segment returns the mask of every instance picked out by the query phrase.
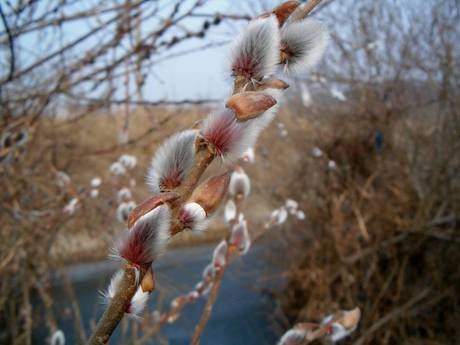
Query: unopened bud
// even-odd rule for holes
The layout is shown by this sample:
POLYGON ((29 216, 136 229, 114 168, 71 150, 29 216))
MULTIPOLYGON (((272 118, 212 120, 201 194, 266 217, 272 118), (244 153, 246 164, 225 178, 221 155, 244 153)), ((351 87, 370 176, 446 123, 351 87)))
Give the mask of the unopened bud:
POLYGON ((143 278, 141 282, 141 285, 143 292, 151 292, 154 290, 155 286, 155 285, 152 268, 149 268, 143 278))
POLYGON ((182 305, 186 303, 187 297, 185 296, 179 296, 175 298, 174 298, 171 303, 171 308, 174 309, 181 307, 182 305))
POLYGON ((193 302, 199 298, 200 296, 200 295, 197 291, 193 290, 194 291, 189 292, 187 296, 189 302, 193 302))
POLYGON ((200 232, 206 230, 208 223, 207 216, 205 210, 199 204, 195 202, 191 202, 184 205, 179 214, 179 218, 182 224, 186 227, 190 229, 195 232, 200 232))
POLYGON ((242 160, 245 162, 252 163, 254 163, 255 159, 255 153, 253 147, 250 147, 244 152, 242 156, 242 160))
POLYGON ((263 113, 272 107, 277 103, 275 99, 271 96, 265 93, 256 91, 249 91, 237 93, 230 97, 225 104, 227 108, 229 108, 233 110, 237 119, 240 121, 245 121, 256 117, 263 113))
POLYGON ((360 319, 361 313, 359 307, 349 311, 340 311, 333 315, 326 317, 321 323, 321 325, 329 325, 331 328, 331 333, 329 334, 329 338, 332 342, 336 342, 348 336, 356 329, 360 319))
POLYGON ((348 311, 341 311, 338 316, 336 320, 336 322, 340 323, 346 329, 349 331, 354 330, 359 322, 361 315, 360 309, 359 308, 355 308, 355 309, 348 311))
POLYGON ((288 84, 282 80, 278 79, 265 79, 267 80, 262 80, 257 86, 257 90, 260 91, 268 89, 284 90, 288 88, 290 84, 288 84))
POLYGON ((171 202, 178 198, 179 194, 172 192, 167 192, 163 193, 160 193, 144 201, 140 204, 129 214, 128 221, 128 227, 129 229, 135 224, 138 219, 149 212, 154 209, 158 206, 165 203, 171 202))
POLYGON ((230 245, 237 247, 241 255, 245 255, 248 251, 250 247, 251 242, 247 227, 247 222, 244 220, 242 220, 232 228, 230 240, 230 245))
POLYGON ((242 168, 238 166, 234 171, 231 176, 229 186, 229 194, 233 196, 235 196, 242 195, 246 197, 249 195, 250 191, 250 182, 249 178, 242 168))
POLYGON ((212 280, 212 279, 214 276, 214 268, 213 263, 211 263, 207 265, 203 271, 202 276, 205 281, 207 281, 212 280))
POLYGON ((227 191, 230 180, 230 175, 228 173, 218 176, 212 177, 205 182, 196 188, 191 197, 189 201, 199 204, 205 211, 207 215, 211 214, 218 208, 224 197, 227 191))
POLYGON ((275 8, 270 12, 262 14, 260 17, 264 18, 269 16, 274 13, 278 20, 280 28, 285 23, 287 19, 297 8, 300 4, 298 1, 286 1, 275 8))
POLYGON ((226 204, 225 206, 224 213, 224 219, 227 224, 229 224, 236 219, 236 207, 235 202, 231 199, 229 199, 226 204))
POLYGON ((217 246, 214 250, 213 254, 213 258, 212 262, 215 268, 219 269, 225 266, 226 264, 227 248, 228 250, 227 242, 223 239, 217 246))

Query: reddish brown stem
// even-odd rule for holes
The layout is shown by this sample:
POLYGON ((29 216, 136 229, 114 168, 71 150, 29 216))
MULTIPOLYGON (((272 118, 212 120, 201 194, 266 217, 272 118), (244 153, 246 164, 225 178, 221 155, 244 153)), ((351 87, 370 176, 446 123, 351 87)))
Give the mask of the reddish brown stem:
POLYGON ((294 20, 301 20, 307 17, 313 10, 321 1, 322 0, 310 0, 302 9, 297 12, 293 14, 294 18, 294 20))

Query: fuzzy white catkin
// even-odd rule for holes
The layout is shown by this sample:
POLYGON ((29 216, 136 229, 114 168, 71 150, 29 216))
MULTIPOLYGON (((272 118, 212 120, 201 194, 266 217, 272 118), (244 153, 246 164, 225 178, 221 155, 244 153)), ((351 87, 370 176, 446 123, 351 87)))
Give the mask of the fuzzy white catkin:
POLYGON ((202 276, 205 281, 208 280, 212 279, 214 276, 214 268, 213 263, 209 263, 204 269, 202 273, 202 276))
POLYGON ((341 324, 337 323, 332 323, 332 331, 330 335, 329 334, 329 339, 334 343, 339 341, 350 335, 351 331, 347 331, 341 324))
POLYGON ((55 175, 56 183, 60 188, 62 188, 68 185, 71 181, 71 179, 68 174, 63 171, 57 171, 55 175))
POLYGON ((180 181, 182 180, 194 162, 195 152, 195 145, 194 147, 197 131, 195 130, 187 130, 175 134, 167 139, 159 148, 155 154, 149 169, 147 177, 147 183, 152 191, 152 192, 157 193, 161 190, 161 184, 164 179, 176 174, 180 181))
POLYGON ((304 220, 306 219, 306 215, 305 215, 304 211, 300 210, 297 210, 295 214, 295 216, 296 216, 298 220, 304 220))
POLYGON ((120 162, 125 168, 130 170, 132 169, 136 166, 137 162, 137 158, 135 156, 127 154, 123 154, 119 159, 118 162, 120 162))
POLYGON ((50 345, 65 345, 65 336, 63 331, 59 329, 52 334, 50 342, 50 345))
POLYGON ((247 222, 244 220, 242 220, 232 228, 231 234, 230 241, 231 244, 238 247, 240 254, 241 255, 245 255, 248 251, 251 245, 251 241, 248 230, 247 226, 247 222))
POLYGON ((242 169, 240 170, 235 170, 231 175, 231 176, 228 189, 229 195, 233 196, 237 196, 239 194, 245 195, 243 196, 246 197, 248 196, 250 192, 250 186, 251 188, 250 180, 247 174, 242 169))
MULTIPOLYGON (((339 341, 350 335, 357 327, 357 322, 352 328, 347 330, 343 325, 337 322, 334 322, 331 324, 332 330, 328 337, 331 342, 334 343, 339 341)), ((333 315, 328 315, 321 321, 321 325, 325 325, 331 322, 333 318, 333 315)), ((345 313, 350 313, 350 311, 345 311, 345 313)))
POLYGON ((279 59, 279 34, 278 23, 275 17, 271 17, 262 19, 256 19, 250 22, 246 28, 236 37, 231 46, 230 68, 232 71, 232 75, 238 75, 238 68, 235 69, 235 66, 239 66, 248 71, 249 69, 249 74, 245 76, 249 79, 260 79, 265 76, 272 74, 276 69, 279 59), (243 64, 248 61, 249 65, 243 64))
POLYGON ((213 254, 213 258, 212 262, 215 268, 225 267, 226 263, 226 259, 227 249, 228 248, 226 240, 222 240, 216 247, 214 250, 213 254))
POLYGON ((225 206, 224 213, 224 219, 226 223, 226 224, 230 224, 231 221, 235 219, 236 215, 236 206, 233 200, 231 199, 229 199, 226 204, 225 206))
POLYGON ((284 26, 281 32, 281 44, 286 44, 291 55, 286 64, 285 67, 288 72, 299 73, 307 71, 314 67, 321 59, 327 46, 329 39, 329 34, 326 26, 322 23, 316 20, 308 18, 304 20, 290 23, 284 26))
POLYGON ((210 113, 203 122, 200 133, 206 141, 214 147, 216 153, 229 163, 236 162, 244 153, 248 148, 254 146, 255 142, 257 138, 259 129, 254 124, 253 120, 242 122, 238 122, 232 110, 228 109, 220 109, 210 113))
POLYGON ((100 186, 102 182, 102 179, 99 177, 95 177, 91 179, 90 184, 91 187, 96 188, 100 186))
POLYGON ((186 213, 187 218, 191 219, 192 224, 188 224, 191 226, 191 230, 196 233, 200 233, 204 231, 207 227, 209 222, 208 222, 206 213, 202 206, 197 203, 193 202, 192 203, 188 203, 183 206, 182 212, 186 213))
POLYGON ((99 190, 94 188, 95 189, 91 189, 90 193, 90 197, 93 198, 97 198, 99 194, 99 190))
POLYGON ((63 209, 63 211, 65 214, 72 215, 78 210, 79 206, 79 199, 77 198, 72 198, 66 205, 63 209))
POLYGON ((152 262, 164 253, 170 236, 170 229, 171 215, 168 205, 161 205, 150 211, 138 219, 130 229, 123 232, 116 242, 112 250, 112 257, 118 259, 122 258, 136 264, 143 265, 152 262), (131 249, 134 245, 137 249, 133 251, 131 249))
POLYGON ((297 330, 291 329, 284 334, 278 343, 278 345, 301 345, 305 344, 305 333, 299 330, 297 330))
POLYGON ((285 205, 289 213, 294 214, 298 207, 298 202, 292 199, 287 199, 285 203, 285 205))
POLYGON ((122 202, 118 207, 116 213, 117 220, 121 223, 125 223, 127 221, 129 214, 136 206, 135 202, 131 201, 127 202, 122 202))
POLYGON ((192 301, 196 301, 200 296, 200 295, 197 291, 193 290, 194 291, 190 291, 187 295, 188 300, 194 302, 192 301))
POLYGON ((117 176, 120 176, 126 174, 126 169, 121 163, 117 161, 117 162, 112 163, 109 169, 111 173, 117 176))
POLYGON ((131 190, 125 186, 118 191, 117 196, 118 202, 121 202, 129 200, 132 198, 131 190))
POLYGON ((255 154, 254 149, 255 148, 251 147, 244 152, 242 157, 244 161, 250 163, 254 163, 255 159, 255 154))
POLYGON ((108 305, 115 295, 122 278, 123 274, 123 271, 119 270, 112 277, 108 287, 106 291, 101 293, 103 299, 102 301, 103 303, 108 305))
POLYGON ((342 91, 335 87, 332 87, 330 90, 331 95, 338 100, 342 102, 346 101, 347 99, 347 98, 342 91))
POLYGON ((316 147, 314 147, 311 152, 311 153, 313 157, 318 158, 322 156, 323 154, 322 150, 320 148, 316 147))
POLYGON ((145 307, 147 303, 149 295, 149 292, 145 292, 143 291, 141 286, 139 286, 136 292, 132 298, 129 305, 128 311, 129 311, 128 315, 133 318, 139 318, 145 307))
MULTIPOLYGON (((148 299, 149 293, 143 291, 141 286, 139 286, 132 298, 129 305, 128 310, 128 314, 133 317, 139 317, 144 308, 148 299)), ((113 276, 106 291, 101 293, 103 300, 104 304, 108 305, 114 297, 117 292, 123 276, 123 271, 119 269, 113 276)))
POLYGON ((284 223, 287 220, 288 214, 287 210, 283 207, 281 208, 280 208, 277 216, 277 220, 276 220, 278 225, 280 225, 284 223))
POLYGON ((328 163, 328 168, 331 170, 333 170, 337 168, 337 165, 335 161, 331 160, 328 163))

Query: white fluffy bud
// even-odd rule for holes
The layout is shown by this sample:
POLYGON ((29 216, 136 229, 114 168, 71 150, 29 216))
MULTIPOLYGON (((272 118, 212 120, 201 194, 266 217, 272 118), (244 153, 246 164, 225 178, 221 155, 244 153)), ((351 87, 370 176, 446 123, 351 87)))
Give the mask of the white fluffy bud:
POLYGON ((290 23, 281 30, 281 54, 284 58, 285 68, 290 72, 302 72, 307 71, 314 67, 321 59, 327 46, 329 38, 329 34, 327 29, 324 24, 313 19, 306 19, 304 20, 290 23))
POLYGON ((222 240, 216 247, 215 249, 214 249, 212 262, 215 268, 215 269, 219 269, 225 266, 226 264, 227 248, 228 248, 226 240, 222 240))
POLYGON ((275 17, 271 17, 262 19, 256 19, 252 21, 248 25, 233 42, 231 50, 231 74, 234 76, 242 76, 250 80, 254 79, 257 80, 274 72, 279 61, 279 34, 278 23, 275 17))
POLYGON ((121 163, 117 161, 117 162, 112 163, 109 169, 112 174, 119 176, 126 174, 126 169, 121 163))
POLYGON ((147 183, 150 187, 153 193, 157 193, 162 190, 172 189, 180 185, 194 161, 195 153, 195 148, 196 130, 187 130, 175 134, 166 140, 157 151, 153 159, 148 172, 147 183))
POLYGON ((250 191, 250 180, 248 176, 244 171, 242 168, 237 168, 232 174, 230 180, 229 187, 228 191, 231 196, 236 196, 240 194, 246 197, 249 195, 250 191))
POLYGON ((50 344, 53 345, 65 345, 65 336, 63 331, 59 329, 55 331, 51 337, 50 344))
POLYGON ((251 242, 247 227, 247 222, 244 220, 242 220, 232 228, 230 240, 230 244, 237 247, 239 249, 240 255, 245 255, 248 251, 251 245, 251 242))
POLYGON ((91 179, 90 184, 91 187, 96 188, 100 186, 102 182, 101 178, 99 177, 95 177, 91 179))
POLYGON ((228 224, 236 218, 236 206, 233 200, 231 199, 229 199, 226 204, 225 206, 224 213, 224 219, 226 223, 227 224, 228 224))
POLYGON ((134 168, 135 167, 137 163, 137 159, 135 156, 126 154, 124 154, 119 158, 118 162, 119 162, 126 168, 130 170, 134 168))
POLYGON ((184 205, 180 212, 179 217, 182 223, 193 231, 196 232, 200 232, 205 231, 209 223, 207 217, 205 210, 196 202, 191 202, 193 203, 188 203, 184 205))
POLYGON ((294 214, 296 211, 298 207, 298 202, 292 199, 287 199, 285 205, 289 213, 294 214))

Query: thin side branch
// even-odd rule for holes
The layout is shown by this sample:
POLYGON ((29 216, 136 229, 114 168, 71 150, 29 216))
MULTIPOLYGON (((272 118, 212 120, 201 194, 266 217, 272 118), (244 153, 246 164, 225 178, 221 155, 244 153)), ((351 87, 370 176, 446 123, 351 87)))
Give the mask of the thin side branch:
POLYGON ((197 326, 196 326, 194 334, 191 341, 190 345, 198 345, 200 342, 201 336, 208 321, 217 298, 222 280, 225 272, 225 267, 222 267, 217 273, 216 271, 216 276, 211 290, 204 310, 200 320, 197 326))
POLYGON ((7 20, 2 8, 1 3, 0 5, 0 14, 6 33, 8 37, 8 41, 10 52, 10 68, 8 78, 7 80, 10 81, 14 78, 13 77, 15 70, 15 60, 14 41, 7 20))
POLYGON ((310 0, 299 12, 295 13, 294 21, 295 20, 299 21, 307 17, 313 10, 322 0, 310 0))

